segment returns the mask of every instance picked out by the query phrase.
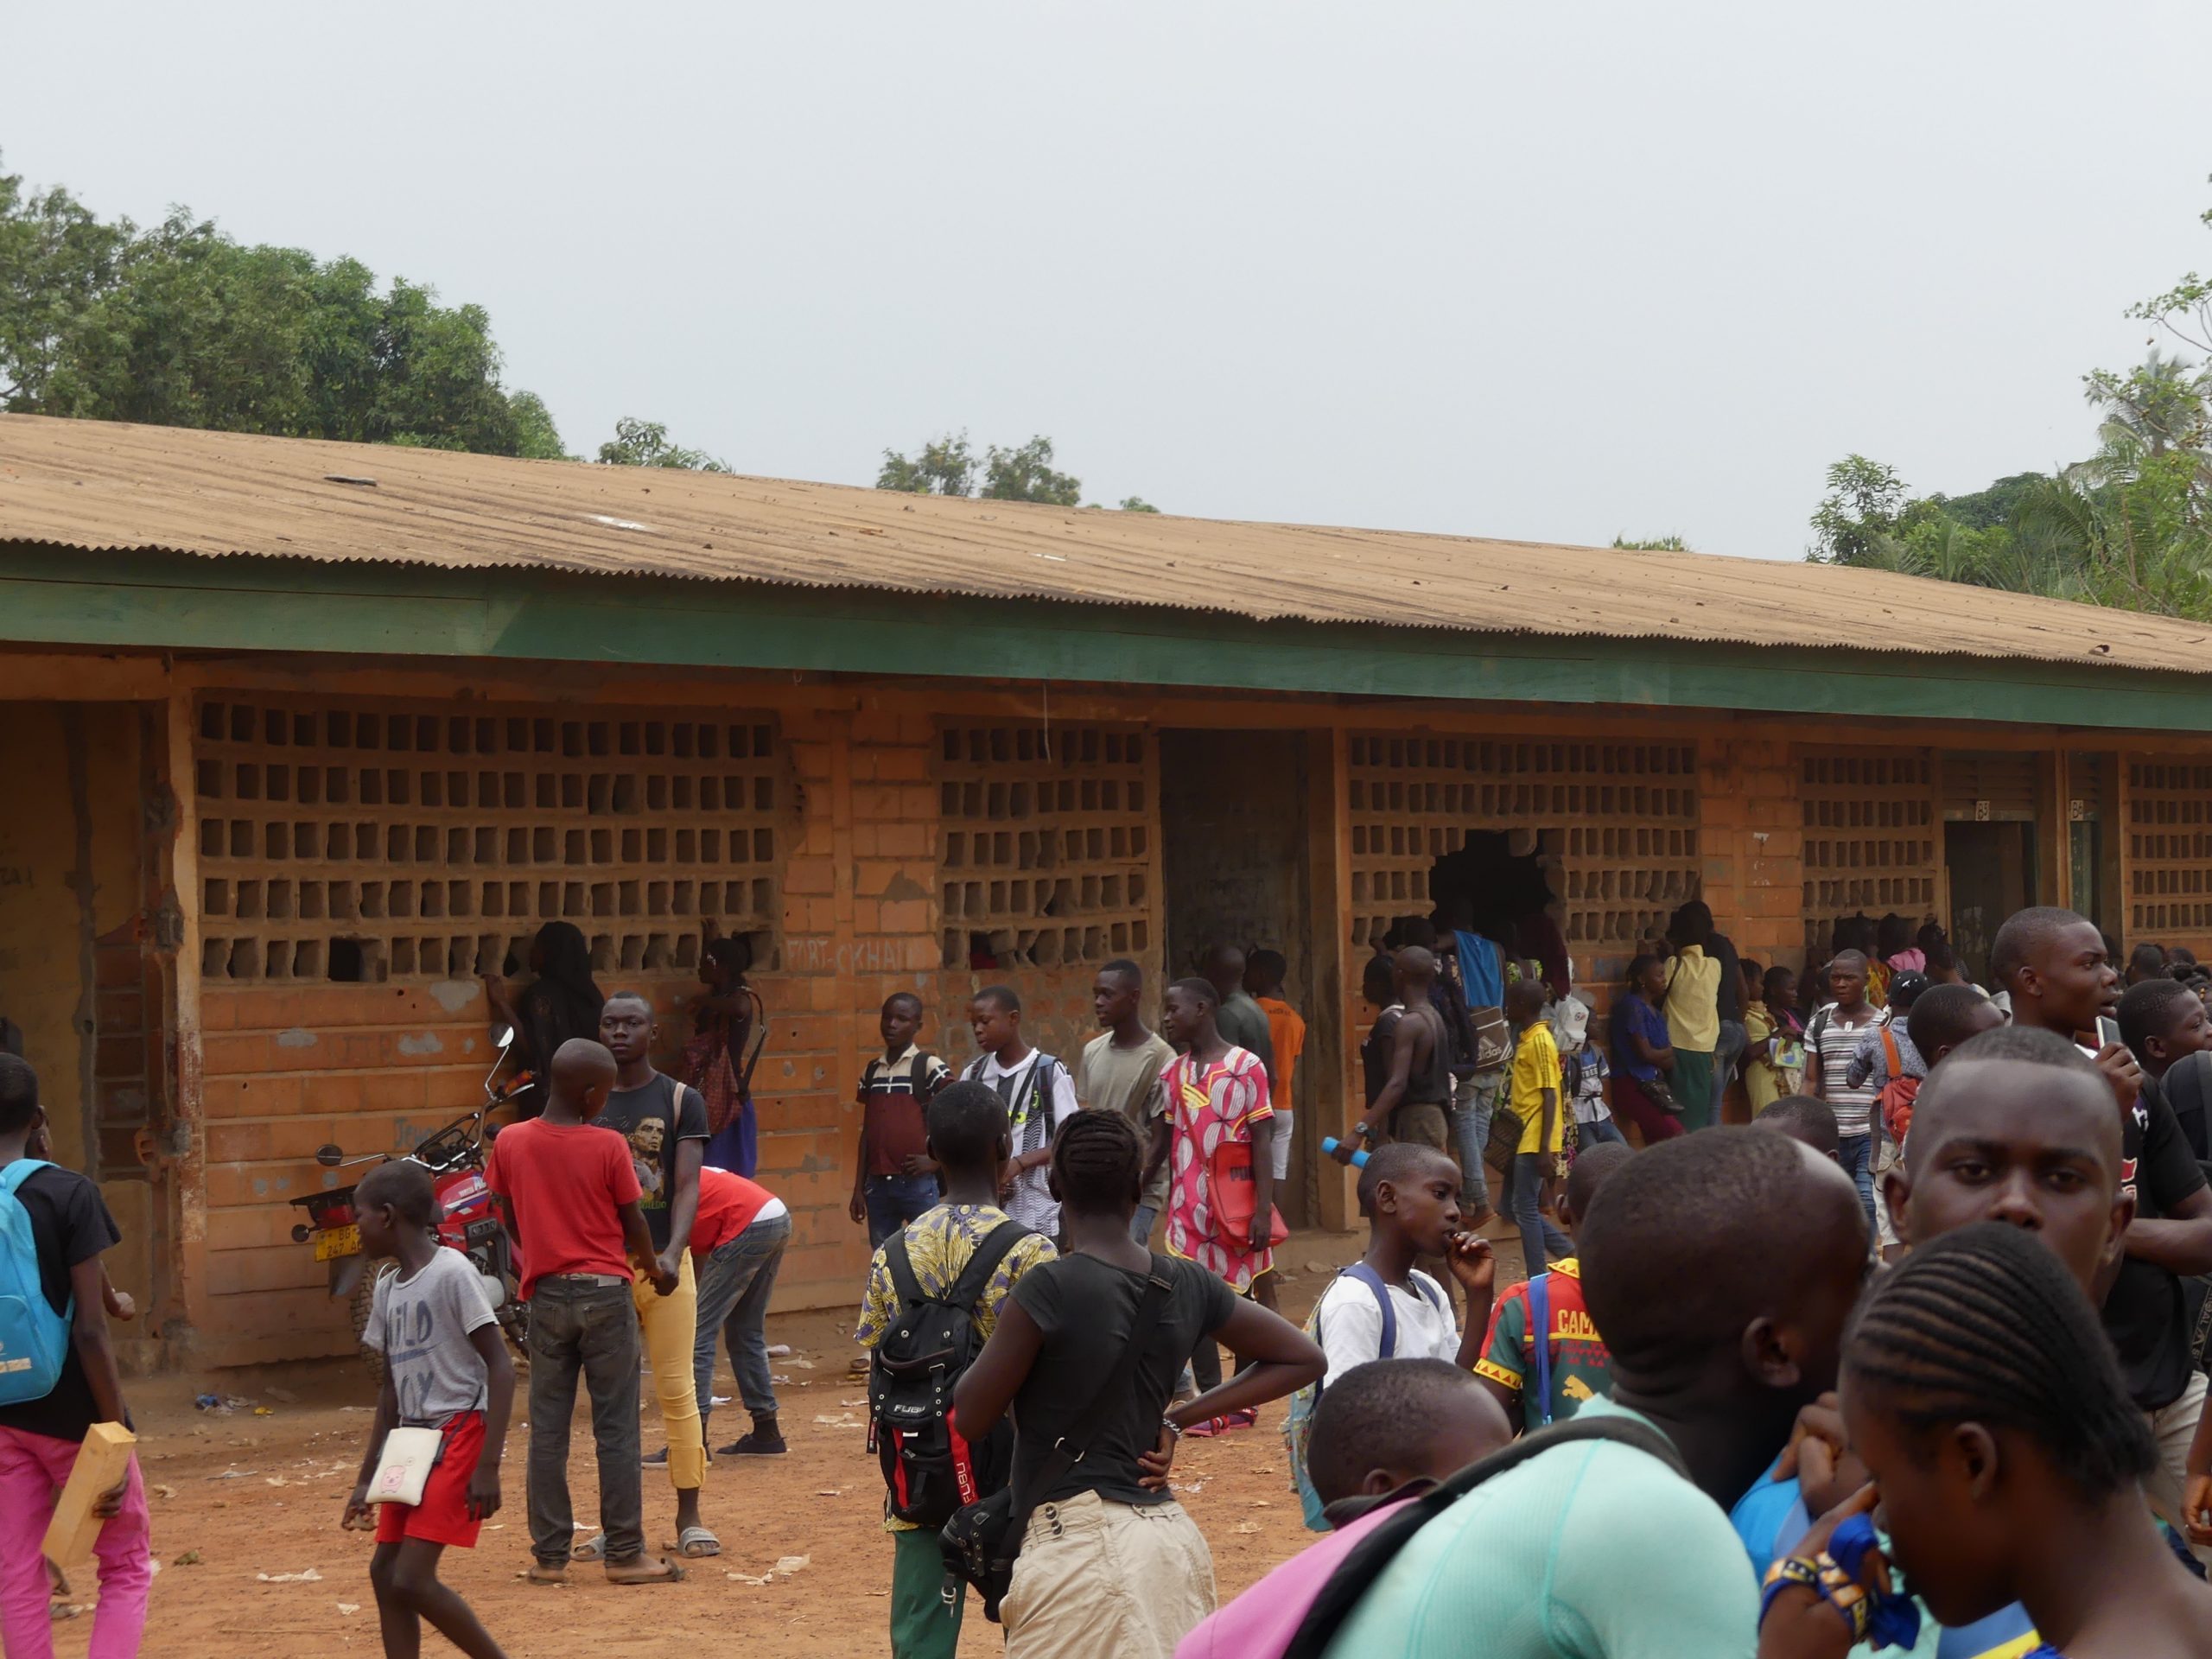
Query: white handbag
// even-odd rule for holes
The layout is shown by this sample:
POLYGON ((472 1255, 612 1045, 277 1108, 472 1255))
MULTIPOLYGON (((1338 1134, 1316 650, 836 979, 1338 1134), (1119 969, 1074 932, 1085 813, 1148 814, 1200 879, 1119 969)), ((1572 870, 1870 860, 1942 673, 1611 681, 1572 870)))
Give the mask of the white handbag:
POLYGON ((411 1507, 421 1504, 428 1478, 442 1456, 444 1440, 442 1430, 429 1427, 395 1427, 389 1431, 368 1490, 367 1501, 372 1503, 392 1503, 411 1507))

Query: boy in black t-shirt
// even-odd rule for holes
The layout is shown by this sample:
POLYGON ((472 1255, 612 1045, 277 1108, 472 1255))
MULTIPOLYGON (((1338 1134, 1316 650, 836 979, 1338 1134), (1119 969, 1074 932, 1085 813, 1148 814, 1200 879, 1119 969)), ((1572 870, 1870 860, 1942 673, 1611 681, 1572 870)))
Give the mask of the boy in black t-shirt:
MULTIPOLYGON (((0 1644, 12 1656, 52 1651, 41 1544, 57 1499, 92 1424, 129 1421, 107 1330, 100 1254, 121 1236, 93 1184, 81 1175, 37 1159, 29 1149, 46 1123, 35 1071, 21 1058, 0 1053, 0 1207, 19 1205, 28 1217, 37 1259, 31 1268, 53 1313, 70 1319, 70 1346, 53 1389, 37 1397, 0 1404, 0 1644)), ((100 1592, 91 1638, 93 1651, 136 1652, 145 1625, 149 1585, 148 1508, 135 1455, 123 1482, 102 1497, 96 1511, 106 1517, 96 1548, 100 1592)))
POLYGON ((1001 1611, 1008 1647, 1044 1652, 1167 1653, 1214 1607, 1212 1566, 1205 1538, 1166 1490, 1175 1443, 1187 1426, 1279 1398, 1319 1379, 1326 1363, 1319 1348, 1278 1315, 1230 1292, 1225 1283, 1192 1262, 1151 1255, 1130 1236, 1130 1221, 1141 1192, 1144 1154, 1135 1127, 1120 1113, 1086 1110, 1063 1125, 1053 1143, 1049 1179, 1070 1253, 1022 1276, 982 1353, 955 1386, 955 1428, 972 1444, 982 1440, 1012 1406, 1017 1427, 1012 1490, 1032 1516, 1001 1611), (1250 1363, 1226 1383, 1166 1410, 1183 1361, 1202 1337, 1217 1337, 1250 1363), (1083 1427, 1133 1339, 1142 1344, 1128 1388, 1109 1403, 1095 1433, 1083 1427), (1155 1277, 1168 1289, 1149 1329, 1135 1328, 1141 1305, 1155 1277), (1075 1462, 1049 1480, 1062 1446, 1075 1462))
MULTIPOLYGON (((595 1124, 626 1137, 642 1192, 640 1205, 661 1268, 677 1278, 676 1290, 664 1295, 643 1276, 633 1282, 633 1295, 667 1439, 667 1448, 645 1460, 666 1465, 677 1496, 677 1552, 688 1560, 719 1555, 720 1541, 700 1520, 699 1499, 707 1459, 692 1361, 696 1345, 696 1285, 689 1243, 698 1205, 699 1176, 709 1134, 704 1102, 698 1091, 655 1071, 649 1054, 658 1030, 647 999, 634 991, 619 991, 606 998, 599 1036, 617 1063, 616 1080, 595 1124)), ((597 1539, 581 1548, 587 1559, 597 1539)))

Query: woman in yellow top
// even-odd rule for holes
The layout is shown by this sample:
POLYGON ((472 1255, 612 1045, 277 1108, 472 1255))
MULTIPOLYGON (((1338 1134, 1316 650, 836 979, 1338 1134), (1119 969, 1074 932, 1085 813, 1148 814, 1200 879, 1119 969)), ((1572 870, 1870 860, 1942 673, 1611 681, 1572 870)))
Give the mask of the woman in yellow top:
POLYGON ((1561 1260, 1573 1254, 1574 1245, 1542 1211, 1543 1199, 1564 1173, 1567 1123, 1572 1114, 1562 1098, 1562 1068, 1555 1043, 1542 1017, 1548 993, 1541 979, 1525 978, 1507 988, 1505 1013, 1515 1032, 1515 1049, 1510 1068, 1510 1104, 1522 1125, 1512 1172, 1511 1202, 1530 1276, 1545 1271, 1547 1255, 1561 1260))
POLYGON ((1719 991, 1722 963, 1706 951, 1714 927, 1711 911, 1700 901, 1692 900, 1677 908, 1670 918, 1664 943, 1672 951, 1662 1009, 1673 1041, 1675 1061, 1670 1081, 1684 1131, 1697 1131, 1711 1125, 1714 1055, 1719 1035, 1719 991))
POLYGON ((1801 1091, 1803 1077, 1802 1025, 1796 1012, 1796 977, 1787 967, 1777 965, 1765 971, 1758 999, 1746 1004, 1745 1017, 1748 1042, 1745 1058, 1744 1075, 1751 1107, 1754 1114, 1778 1098, 1801 1091))

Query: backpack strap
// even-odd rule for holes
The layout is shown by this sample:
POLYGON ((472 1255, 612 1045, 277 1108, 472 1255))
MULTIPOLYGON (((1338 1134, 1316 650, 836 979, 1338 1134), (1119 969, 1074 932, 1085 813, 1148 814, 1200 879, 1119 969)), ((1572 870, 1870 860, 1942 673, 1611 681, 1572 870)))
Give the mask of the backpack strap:
POLYGON ((886 1261, 902 1312, 925 1300, 912 1267, 903 1228, 891 1237, 885 1248, 886 1261))
POLYGON ((48 1161, 22 1156, 0 1168, 0 1189, 12 1198, 25 1181, 34 1173, 50 1166, 48 1161))
POLYGON ((1878 1028, 1887 1062, 1888 1071, 1887 1081, 1897 1081, 1904 1077, 1904 1066, 1893 1030, 1886 1021, 1878 1028))
POLYGON ((972 1313, 1001 1262, 1014 1247, 1032 1230, 1011 1217, 999 1224, 976 1245, 956 1281, 939 1300, 972 1313))
POLYGON ((1660 1431, 1634 1418, 1609 1414, 1578 1417, 1527 1435, 1463 1470, 1427 1494, 1407 1501, 1397 1512, 1363 1537, 1331 1573, 1282 1654, 1282 1659, 1320 1659, 1368 1591, 1412 1536, 1473 1489, 1557 1446, 1573 1441, 1611 1441, 1654 1457, 1686 1481, 1690 1474, 1671 1441, 1660 1431))
POLYGON ((1081 1461, 1110 1413, 1126 1400, 1141 1354, 1174 1287, 1173 1268, 1167 1258, 1154 1254, 1149 1278, 1135 1309, 1128 1338, 1113 1369, 1077 1419, 1058 1440, 1034 1473, 1030 1491, 1012 1495, 1011 1522, 1006 1537, 1018 1544, 1026 1534, 1028 1520, 1047 1491, 1081 1461))
POLYGON ((1353 1278, 1366 1286, 1373 1294, 1380 1310, 1382 1324, 1378 1358, 1396 1358, 1397 1319, 1387 1285, 1376 1270, 1363 1260, 1344 1268, 1340 1276, 1353 1278))
POLYGON ((1529 1282, 1527 1302, 1530 1324, 1531 1355, 1535 1371, 1536 1400, 1541 1410, 1541 1427, 1548 1427, 1553 1425, 1548 1284, 1549 1271, 1534 1274, 1529 1282))

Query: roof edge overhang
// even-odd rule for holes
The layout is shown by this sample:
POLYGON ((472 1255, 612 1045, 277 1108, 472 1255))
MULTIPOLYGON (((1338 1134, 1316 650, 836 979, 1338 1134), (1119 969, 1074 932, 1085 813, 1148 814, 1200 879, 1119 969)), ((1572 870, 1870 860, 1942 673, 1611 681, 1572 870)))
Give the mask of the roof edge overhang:
POLYGON ((0 542, 0 642, 21 645, 540 661, 1043 681, 1403 699, 1742 710, 2149 731, 2212 732, 2212 677, 2046 660, 1654 639, 1475 632, 1392 625, 1254 620, 1176 607, 939 595, 635 575, 616 579, 541 570, 451 569, 239 555, 183 562, 159 550, 105 551, 0 542))

